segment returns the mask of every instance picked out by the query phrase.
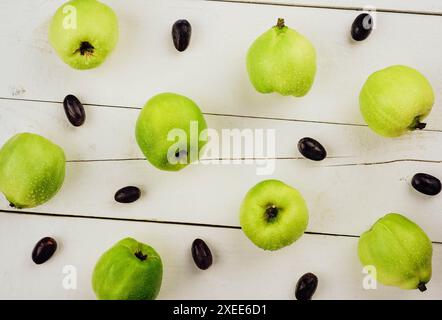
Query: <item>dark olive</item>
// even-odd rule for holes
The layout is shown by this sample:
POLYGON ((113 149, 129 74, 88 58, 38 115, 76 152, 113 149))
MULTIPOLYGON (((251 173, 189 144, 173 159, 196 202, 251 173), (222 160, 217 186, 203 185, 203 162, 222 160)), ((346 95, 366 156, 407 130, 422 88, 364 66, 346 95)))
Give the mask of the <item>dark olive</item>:
POLYGON ((172 32, 173 42, 176 49, 181 52, 185 51, 188 47, 190 43, 192 31, 192 28, 190 24, 187 20, 179 20, 173 25, 172 32))
POLYGON ((373 28, 373 19, 371 15, 367 13, 364 13, 357 16, 352 25, 351 30, 351 34, 352 38, 356 41, 362 41, 368 38, 368 37, 371 33, 373 28))
POLYGON ((316 161, 320 161, 324 160, 327 156, 327 153, 324 147, 317 141, 311 138, 306 137, 306 138, 301 139, 298 144, 298 149, 301 154, 305 157, 311 160, 316 161))
POLYGON ((117 191, 114 197, 115 201, 119 202, 120 203, 131 203, 136 201, 140 198, 141 194, 141 192, 139 188, 134 186, 127 186, 117 191))
POLYGON ((315 275, 311 273, 307 273, 302 276, 297 282, 295 296, 297 300, 304 301, 311 300, 311 299, 315 292, 317 288, 318 284, 318 279, 315 275))
POLYGON ((55 252, 57 248, 57 243, 53 238, 49 237, 46 237, 38 241, 33 250, 32 255, 32 259, 37 265, 42 264, 49 260, 55 252))
POLYGON ((69 96, 66 96, 63 102, 64 109, 67 117, 69 121, 73 126, 78 127, 84 124, 86 117, 85 111, 83 106, 81 102, 76 97, 72 95, 67 95, 69 96))
POLYGON ((193 242, 191 250, 193 259, 196 265, 199 269, 206 270, 212 265, 213 261, 212 255, 210 250, 206 243, 202 240, 201 239, 197 239, 193 242))
POLYGON ((441 181, 435 177, 431 175, 423 173, 417 173, 412 179, 412 186, 418 191, 424 194, 432 196, 438 195, 441 191, 442 188, 441 181))

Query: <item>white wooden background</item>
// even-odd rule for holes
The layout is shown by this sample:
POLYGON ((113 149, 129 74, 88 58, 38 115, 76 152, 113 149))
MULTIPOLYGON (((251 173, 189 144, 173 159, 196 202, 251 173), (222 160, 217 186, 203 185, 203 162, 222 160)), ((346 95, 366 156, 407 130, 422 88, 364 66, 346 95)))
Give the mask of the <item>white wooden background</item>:
POLYGON ((366 42, 354 43, 349 40, 349 27, 366 1, 299 0, 259 1, 150 0, 106 0, 118 14, 121 28, 121 39, 115 53, 98 69, 82 72, 70 69, 57 58, 47 41, 47 30, 50 17, 63 0, 7 1, 0 1, 1 40, 0 79, 0 145, 15 133, 29 131, 44 135, 63 147, 68 159, 66 181, 60 193, 46 205, 27 211, 12 210, 2 197, 0 203, 0 298, 94 299, 90 281, 92 269, 101 253, 121 238, 131 236, 154 246, 163 258, 165 269, 163 285, 159 298, 214 299, 293 299, 296 280, 306 272, 315 272, 321 281, 315 299, 442 299, 442 197, 428 198, 411 190, 410 179, 416 172, 426 172, 442 177, 442 108, 442 59, 442 4, 439 0, 412 1, 372 0, 370 4, 378 7, 377 28, 366 42), (211 128, 274 128, 278 144, 275 177, 295 186, 303 193, 309 205, 311 218, 307 234, 293 246, 271 253, 255 248, 239 230, 238 211, 242 198, 249 188, 266 177, 256 176, 254 165, 196 165, 174 174, 156 170, 143 159, 134 138, 134 128, 139 109, 151 95, 165 91, 179 92, 192 98, 202 107, 211 128), (363 273, 357 257, 357 236, 387 212, 400 212, 417 222, 434 241, 433 278, 426 293, 379 286, 377 290, 366 291, 362 287, 363 273), (392 64, 409 64, 424 73, 434 86, 437 102, 426 130, 396 139, 379 138, 364 125, 358 109, 358 92, 367 76, 373 71, 392 64), (318 51, 318 76, 310 94, 303 99, 257 94, 249 83, 245 68, 245 55, 250 44, 257 36, 272 26, 278 17, 284 17, 287 23, 311 39, 318 51), (305 136, 315 137, 327 147, 330 157, 320 164, 301 159, 296 148, 297 140, 305 136), (61 102, 71 92, 86 103, 87 121, 82 128, 73 128, 66 121, 61 102), (194 32, 190 49, 181 55, 172 47, 170 26, 179 18, 191 20, 194 32), (196 237, 204 238, 212 249, 216 263, 206 272, 197 271, 190 257, 190 245, 196 237), (59 241, 59 249, 51 260, 38 267, 29 258, 35 242, 45 236, 53 236, 59 241), (139 185, 145 193, 139 201, 129 206, 113 202, 114 191, 125 185, 139 185), (71 264, 78 269, 78 290, 64 290, 62 268, 71 264))

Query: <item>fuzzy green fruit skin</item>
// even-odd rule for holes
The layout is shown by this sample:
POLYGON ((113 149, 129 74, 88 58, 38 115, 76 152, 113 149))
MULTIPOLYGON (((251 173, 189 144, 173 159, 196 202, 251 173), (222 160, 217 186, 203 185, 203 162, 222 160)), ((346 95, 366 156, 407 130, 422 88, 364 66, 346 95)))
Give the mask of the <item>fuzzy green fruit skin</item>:
POLYGON ((100 66, 115 47, 118 41, 119 33, 118 19, 113 10, 108 6, 96 0, 72 0, 61 6, 56 12, 51 21, 49 31, 49 40, 52 46, 63 61, 75 69, 90 69, 100 66), (83 55, 78 50, 82 42, 88 42, 95 48, 94 52, 91 56, 83 55), (65 28, 66 23, 69 23, 69 17, 72 17, 70 8, 75 8, 76 15, 77 19, 76 28, 65 28))
POLYGON ((306 204, 301 194, 295 189, 278 180, 265 180, 254 186, 247 194, 244 199, 240 209, 240 223, 243 231, 250 240, 257 246, 263 249, 272 251, 280 249, 293 243, 303 235, 307 227, 309 218, 308 209, 306 204), (266 218, 266 209, 270 206, 276 206, 279 210, 277 217, 273 220, 269 222, 266 218))
POLYGON ((62 186, 65 175, 65 163, 66 163, 64 151, 58 146, 41 136, 29 133, 22 133, 16 135, 7 141, 0 151, 0 190, 14 207, 22 209, 35 207, 45 203, 55 196, 62 186))
POLYGON ((361 263, 365 266, 371 265, 376 267, 378 281, 385 285, 398 287, 404 289, 416 289, 421 284, 425 284, 430 281, 432 273, 432 244, 430 240, 423 230, 417 225, 408 219, 401 215, 392 213, 387 215, 375 223, 372 228, 361 236, 358 247, 358 252, 361 263))
POLYGON ((406 66, 396 65, 381 70, 374 73, 368 78, 361 91, 359 99, 361 112, 366 122, 371 129, 380 135, 387 137, 397 137, 415 129, 415 125, 416 120, 421 121, 427 117, 431 111, 435 100, 434 92, 428 80, 420 73, 416 70, 406 66))
POLYGON ((247 68, 250 80, 257 91, 264 94, 269 93, 276 92, 284 96, 290 96, 301 97, 306 95, 312 87, 315 78, 316 70, 316 52, 314 47, 308 39, 304 37, 296 31, 285 26, 281 28, 276 26, 263 34, 253 43, 248 52, 247 59, 247 68))
POLYGON ((118 242, 101 256, 94 269, 92 277, 92 287, 98 299, 103 300, 154 300, 158 295, 161 287, 163 271, 163 267, 161 259, 158 253, 151 247, 145 244, 139 242, 131 238, 127 238, 118 242), (135 254, 140 251, 148 257, 143 261, 136 257, 135 254))
POLYGON ((198 136, 208 127, 201 111, 195 102, 184 96, 172 93, 162 93, 149 100, 143 108, 137 121, 136 128, 136 139, 140 148, 150 163, 159 169, 169 171, 178 171, 186 167, 190 162, 190 153, 195 152, 199 153, 207 142, 198 140, 198 145, 191 146, 190 122, 194 121, 198 123, 198 136), (181 129, 186 133, 187 143, 182 148, 188 150, 187 164, 181 163, 171 163, 168 159, 168 153, 170 148, 178 142, 176 141, 167 141, 168 134, 174 129, 181 129), (196 146, 198 150, 195 150, 196 146))

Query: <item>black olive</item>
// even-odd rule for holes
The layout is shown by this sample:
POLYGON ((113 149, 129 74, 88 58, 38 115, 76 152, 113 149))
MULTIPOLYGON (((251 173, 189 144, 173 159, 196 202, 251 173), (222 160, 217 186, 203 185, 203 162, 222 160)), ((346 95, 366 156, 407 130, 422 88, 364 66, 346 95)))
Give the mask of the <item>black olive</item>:
POLYGON ((435 177, 431 175, 423 173, 418 173, 413 177, 412 182, 412 186, 418 191, 424 194, 432 196, 438 195, 440 193, 442 188, 441 181, 435 177))
POLYGON ((49 260, 55 252, 57 248, 57 243, 54 239, 49 237, 46 237, 38 241, 33 250, 32 255, 32 259, 37 265, 42 264, 49 260))
POLYGON ((327 153, 324 147, 317 141, 311 138, 306 137, 306 138, 301 139, 298 144, 298 149, 302 155, 311 160, 316 161, 320 161, 324 160, 327 156, 327 153))
POLYGON ((176 49, 181 52, 185 51, 188 47, 190 43, 192 31, 192 28, 190 24, 187 20, 179 20, 173 25, 172 32, 173 42, 176 49))
POLYGON ((362 41, 368 38, 368 37, 371 33, 373 28, 373 19, 371 15, 367 13, 363 13, 358 16, 354 21, 351 28, 351 34, 352 38, 356 41, 362 41))
POLYGON ((81 126, 85 122, 86 116, 84 108, 81 102, 76 97, 72 95, 67 95, 69 96, 66 96, 63 102, 64 109, 67 117, 69 121, 73 126, 77 127, 81 126))
POLYGON ((139 188, 134 186, 127 186, 117 191, 114 197, 115 201, 119 202, 120 203, 131 203, 136 201, 140 198, 141 194, 141 192, 139 188))
POLYGON ((311 299, 315 292, 317 288, 318 284, 318 279, 315 275, 311 273, 307 273, 302 276, 297 282, 295 296, 297 300, 304 301, 311 300, 311 299))
POLYGON ((201 239, 197 239, 193 241, 192 248, 191 250, 193 259, 196 265, 199 269, 206 270, 212 265, 213 261, 212 255, 210 250, 206 243, 202 240, 201 239))

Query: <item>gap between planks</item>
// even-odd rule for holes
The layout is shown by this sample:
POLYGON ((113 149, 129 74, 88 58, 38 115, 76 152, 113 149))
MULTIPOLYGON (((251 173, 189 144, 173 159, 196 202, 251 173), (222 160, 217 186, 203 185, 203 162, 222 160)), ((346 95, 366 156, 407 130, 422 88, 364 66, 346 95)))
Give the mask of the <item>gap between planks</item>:
MULTIPOLYGON (((204 1, 226 3, 233 3, 252 5, 276 6, 291 7, 303 8, 316 9, 335 10, 352 11, 361 11, 365 9, 363 6, 344 6, 322 5, 318 5, 305 4, 297 3, 299 4, 291 3, 286 3, 277 1, 267 2, 262 2, 250 0, 202 0, 204 1)), ((376 12, 386 13, 405 14, 417 15, 434 16, 442 16, 442 12, 435 12, 415 10, 403 10, 395 9, 379 8, 375 8, 376 12)))
MULTIPOLYGON (((70 214, 44 213, 46 212, 19 211, 9 210, 4 210, 0 209, 0 213, 6 214, 19 215, 25 215, 38 216, 60 218, 83 219, 97 220, 114 221, 157 224, 172 225, 194 227, 215 228, 222 229, 226 229, 241 230, 241 226, 224 225, 216 224, 194 223, 188 222, 166 221, 144 219, 122 218, 110 217, 90 216, 70 214)), ((316 236, 338 237, 349 238, 359 238, 359 235, 348 234, 328 233, 322 232, 306 231, 305 234, 316 236)), ((438 245, 442 244, 442 242, 436 241, 431 242, 438 245)))
MULTIPOLYGON (((212 113, 208 112, 201 112, 205 115, 219 117, 223 117, 242 118, 251 119, 266 120, 279 121, 292 122, 309 123, 327 125, 349 126, 358 127, 363 127, 368 128, 367 124, 349 123, 342 122, 324 121, 308 120, 304 119, 286 118, 278 117, 256 116, 249 115, 231 114, 212 113)), ((19 101, 41 103, 61 104, 64 102, 52 100, 28 99, 24 98, 20 98, 0 97, 0 100, 7 101, 19 101)), ((101 108, 109 108, 133 110, 140 110, 143 108, 138 107, 119 105, 95 104, 87 103, 83 103, 84 106, 94 107, 101 108)), ((425 129, 426 132, 442 133, 442 129, 425 129)))

